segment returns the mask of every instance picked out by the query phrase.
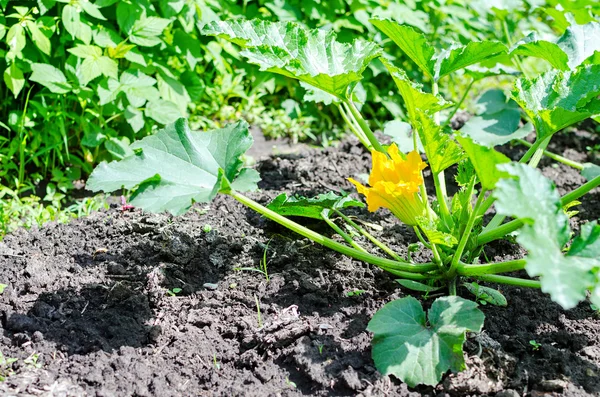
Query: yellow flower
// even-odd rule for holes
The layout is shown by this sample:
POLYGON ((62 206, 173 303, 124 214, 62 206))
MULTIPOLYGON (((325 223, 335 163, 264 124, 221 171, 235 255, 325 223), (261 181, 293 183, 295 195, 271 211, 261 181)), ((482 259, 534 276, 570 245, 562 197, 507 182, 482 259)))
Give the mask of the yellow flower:
POLYGON ((417 224, 416 218, 426 214, 426 208, 418 193, 420 186, 424 183, 421 171, 427 166, 416 151, 411 152, 403 159, 395 143, 388 148, 389 159, 384 153, 373 151, 372 156, 372 169, 369 178, 369 188, 351 178, 348 180, 355 185, 359 193, 365 195, 369 211, 374 212, 381 207, 388 208, 399 219, 406 224, 413 226, 417 224))

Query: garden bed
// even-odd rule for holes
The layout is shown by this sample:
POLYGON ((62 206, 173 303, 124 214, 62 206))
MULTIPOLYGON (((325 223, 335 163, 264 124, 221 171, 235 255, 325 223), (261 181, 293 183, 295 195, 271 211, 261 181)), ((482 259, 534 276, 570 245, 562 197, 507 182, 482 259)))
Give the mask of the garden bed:
MULTIPOLYGON (((379 376, 371 359, 370 336, 365 330, 371 316, 388 301, 411 293, 379 269, 319 247, 266 220, 230 198, 220 196, 209 205, 198 205, 185 216, 155 215, 116 207, 64 225, 50 224, 39 230, 17 230, 0 244, 0 282, 8 285, 0 298, 2 314, 0 349, 4 356, 18 358, 0 389, 1 394, 17 395, 168 396, 195 395, 283 395, 436 395, 441 392, 453 395, 540 395, 547 392, 569 395, 599 394, 600 390, 600 320, 587 302, 565 312, 540 291, 502 286, 509 307, 481 306, 486 318, 483 333, 469 336, 465 346, 467 371, 446 376, 438 387, 410 389, 396 379, 379 376), (259 272, 233 270, 237 267, 258 267, 266 249, 270 282, 259 272)), ((351 140, 335 148, 287 154, 262 160, 256 165, 262 176, 261 192, 248 195, 263 204, 284 191, 308 195, 334 190, 353 191, 346 178, 370 171, 370 155, 351 140)), ((404 255, 409 244, 418 241, 411 228, 402 225, 385 211, 372 214, 363 209, 348 212, 385 229, 371 232, 404 255)), ((556 138, 550 149, 578 161, 588 161, 585 148, 596 139, 585 131, 556 138)), ((544 160, 540 168, 557 183, 561 194, 576 188, 584 181, 577 171, 544 160)), ((599 190, 584 197, 572 224, 577 231, 578 221, 595 219, 600 215, 599 190)), ((491 244, 485 253, 490 260, 504 260, 525 254, 516 246, 505 241, 491 244)), ((313 223, 308 226, 328 234, 324 224, 313 223)), ((516 146, 509 154, 515 159, 525 151, 516 146)), ((415 253, 420 262, 430 259, 423 254, 415 253)), ((462 288, 458 293, 472 299, 462 288)))

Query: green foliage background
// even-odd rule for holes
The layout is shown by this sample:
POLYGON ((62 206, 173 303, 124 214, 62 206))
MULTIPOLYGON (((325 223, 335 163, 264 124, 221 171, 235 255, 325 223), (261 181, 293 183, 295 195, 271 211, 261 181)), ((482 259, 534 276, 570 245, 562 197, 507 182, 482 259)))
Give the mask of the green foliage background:
MULTIPOLYGON (((20 225, 28 226, 50 220, 66 220, 104 205, 102 200, 89 198, 75 200, 75 190, 99 161, 121 158, 129 152, 129 143, 182 116, 190 118, 191 129, 217 127, 241 117, 262 128, 266 135, 316 141, 326 145, 344 130, 336 110, 305 98, 306 90, 295 81, 260 71, 241 57, 238 48, 224 40, 201 36, 198 31, 208 22, 230 18, 261 18, 273 21, 298 21, 312 28, 330 29, 338 32, 338 40, 350 42, 357 37, 369 38, 382 45, 413 80, 422 81, 423 77, 392 43, 368 22, 374 16, 393 19, 422 31, 440 48, 449 48, 453 43, 494 39, 510 44, 511 38, 521 39, 526 32, 534 30, 541 34, 560 35, 568 25, 567 18, 572 16, 579 24, 594 20, 600 7, 596 1, 524 0, 485 1, 419 0, 395 1, 355 0, 281 0, 270 1, 166 0, 153 1, 79 0, 52 0, 22 1, 0 0, 0 70, 3 76, 0 82, 0 235, 20 225)), ((406 118, 392 80, 379 60, 369 64, 362 84, 355 90, 365 113, 382 124, 388 120, 406 118)), ((456 99, 467 83, 463 81, 446 81, 441 90, 448 99, 456 99)), ((535 60, 529 67, 542 68, 535 60)))

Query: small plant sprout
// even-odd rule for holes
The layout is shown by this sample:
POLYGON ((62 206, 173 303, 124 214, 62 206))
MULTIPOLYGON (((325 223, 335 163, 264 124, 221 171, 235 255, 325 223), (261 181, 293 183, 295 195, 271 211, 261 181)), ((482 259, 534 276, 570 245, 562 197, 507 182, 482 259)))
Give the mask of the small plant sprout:
POLYGON ((205 224, 203 227, 203 232, 208 233, 212 231, 212 226, 209 224, 205 224))
POLYGON ((182 289, 180 288, 173 288, 171 289, 166 291, 166 293, 170 296, 174 297, 175 296, 181 292, 182 292, 182 289))
MULTIPOLYGON (((484 60, 511 59, 518 64, 520 55, 549 59, 527 40, 509 48, 497 41, 466 41, 438 51, 428 36, 407 25, 384 19, 369 20, 414 63, 427 87, 415 82, 373 42, 359 40, 349 43, 337 41, 335 33, 296 24, 253 20, 214 21, 204 25, 203 34, 228 40, 243 48, 242 55, 265 70, 299 80, 335 106, 371 157, 371 169, 366 182, 356 180, 359 170, 347 176, 361 200, 344 192, 327 192, 311 197, 282 193, 265 206, 243 193, 258 190, 259 173, 244 165, 243 156, 254 141, 244 120, 209 132, 193 132, 183 118, 132 144, 132 152, 121 160, 99 164, 86 182, 90 190, 110 192, 123 188, 131 190, 131 205, 150 211, 182 215, 196 202, 208 203, 221 193, 305 238, 347 256, 374 265, 396 277, 400 286, 426 294, 437 293, 427 312, 415 297, 402 297, 382 306, 366 327, 373 334, 372 357, 378 370, 385 375, 393 375, 411 386, 436 385, 447 371, 459 372, 466 367, 462 348, 468 333, 481 331, 485 317, 477 302, 506 306, 502 293, 480 284, 490 283, 541 289, 566 310, 589 297, 592 303, 600 306, 600 224, 595 221, 582 224, 580 233, 573 238, 565 208, 600 185, 600 176, 585 166, 547 153, 548 142, 561 130, 600 113, 600 64, 594 54, 574 54, 571 49, 583 47, 584 37, 568 31, 552 48, 564 54, 551 60, 549 70, 537 76, 515 76, 510 99, 499 89, 492 93, 492 107, 514 106, 511 121, 494 114, 482 114, 469 120, 459 132, 449 129, 450 118, 442 122, 443 109, 454 115, 462 103, 452 103, 442 96, 439 83, 464 74, 476 81, 505 72, 473 67, 484 60), (402 98, 407 120, 415 134, 394 139, 390 145, 381 144, 358 109, 353 91, 371 61, 377 58, 383 64, 402 98), (415 231, 415 238, 428 252, 420 263, 411 254, 404 258, 345 213, 349 210, 373 212, 386 207, 397 220, 415 231), (580 170, 587 182, 561 197, 554 184, 536 168, 543 156, 580 170), (523 258, 494 262, 485 262, 484 246, 517 232, 516 241, 528 254, 523 258), (535 140, 524 155, 515 162, 494 148, 536 131, 535 140), (332 239, 301 224, 299 217, 322 222, 338 235, 332 239), (445 173, 455 170, 456 193, 450 196, 445 173), (456 296, 460 285, 473 294, 475 302, 456 296), (487 223, 483 216, 493 205, 496 215, 487 223), (529 277, 506 275, 524 269, 529 277), (435 200, 429 199, 428 190, 435 192, 435 200), (431 182, 423 176, 426 171, 432 175, 431 182), (529 122, 519 128, 522 117, 529 122)), ((259 271, 267 278, 266 248, 259 271)), ((596 29, 589 24, 576 27, 584 31, 596 29)), ((257 296, 258 326, 262 326, 257 296)))
POLYGON ((324 354, 323 353, 324 344, 320 343, 317 346, 318 350, 320 355, 324 354))
POLYGON ((257 319, 258 327, 259 329, 263 328, 263 325, 261 313, 260 302, 257 296, 258 295, 254 295, 257 312, 257 319))
POLYGON ((298 388, 297 387, 296 383, 288 379, 290 378, 286 377, 286 386, 287 384, 290 388, 294 389, 298 388))
POLYGON ((541 349, 542 345, 543 344, 539 343, 535 340, 530 340, 529 343, 534 351, 539 351, 541 349))
POLYGON ((217 356, 216 353, 213 353, 213 366, 217 371, 221 369, 221 365, 220 364, 217 360, 217 356))
POLYGON ((359 289, 354 289, 354 290, 346 292, 346 296, 349 297, 359 296, 365 293, 367 291, 359 289))
POLYGON ((267 254, 269 245, 272 239, 266 244, 263 251, 263 255, 258 268, 254 267, 235 267, 234 270, 239 271, 252 271, 262 273, 265 279, 268 284, 270 281, 270 277, 268 271, 268 265, 267 254))

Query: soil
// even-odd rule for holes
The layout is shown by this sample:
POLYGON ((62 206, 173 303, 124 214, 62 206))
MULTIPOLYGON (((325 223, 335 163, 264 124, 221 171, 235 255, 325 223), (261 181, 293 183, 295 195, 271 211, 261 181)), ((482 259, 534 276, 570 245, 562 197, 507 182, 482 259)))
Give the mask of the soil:
MULTIPOLYGON (((410 388, 393 377, 382 377, 375 369, 370 352, 370 334, 365 330, 370 318, 385 302, 411 294, 378 268, 344 257, 305 240, 252 212, 228 197, 219 197, 209 205, 199 205, 182 217, 122 210, 118 206, 66 224, 50 224, 40 229, 18 230, 0 242, 0 281, 8 286, 0 296, 1 324, 0 351, 7 357, 19 359, 10 365, 0 365, 6 380, 0 384, 0 394, 24 396, 326 396, 492 395, 508 397, 524 395, 595 395, 600 393, 600 321, 588 302, 566 312, 540 291, 502 286, 509 307, 480 306, 486 316, 483 333, 469 335, 465 346, 466 372, 446 375, 437 387, 410 388), (266 250, 269 282, 262 273, 235 268, 258 267, 266 250), (365 293, 347 296, 358 289, 365 293)), ((256 163, 262 176, 261 191, 248 195, 264 204, 283 191, 311 195, 331 190, 352 190, 345 178, 369 172, 370 156, 351 140, 323 151, 309 150, 270 157, 256 163)), ((359 210, 349 212, 385 229, 371 231, 403 255, 416 236, 384 210, 373 214, 359 210)), ((585 147, 598 141, 593 135, 579 132, 557 137, 551 149, 575 160, 586 161, 585 147)), ((541 165, 544 174, 555 180, 562 194, 584 182, 576 171, 544 160, 541 165)), ((581 221, 595 219, 600 213, 600 192, 595 190, 584 199, 571 223, 576 229, 581 221)), ((523 251, 506 240, 492 244, 485 252, 491 261, 523 256, 523 251)), ((311 222, 307 226, 329 234, 322 224, 311 222)), ((507 152, 516 157, 525 148, 513 147, 507 152)), ((419 262, 428 260, 428 253, 414 253, 419 262)))

